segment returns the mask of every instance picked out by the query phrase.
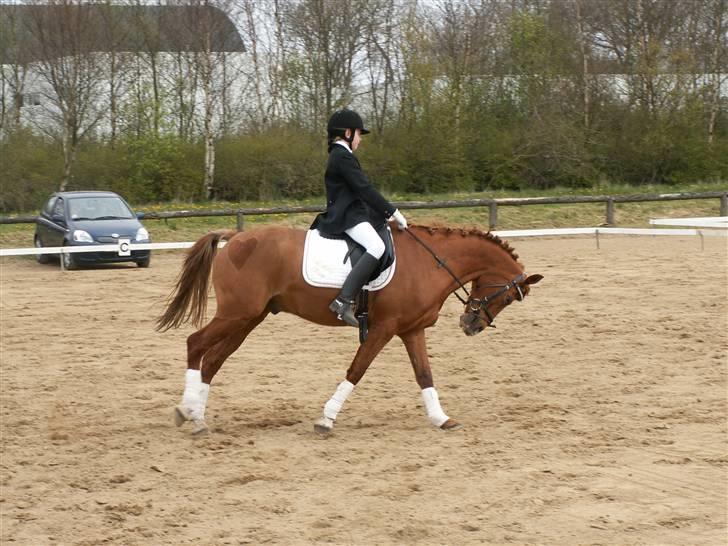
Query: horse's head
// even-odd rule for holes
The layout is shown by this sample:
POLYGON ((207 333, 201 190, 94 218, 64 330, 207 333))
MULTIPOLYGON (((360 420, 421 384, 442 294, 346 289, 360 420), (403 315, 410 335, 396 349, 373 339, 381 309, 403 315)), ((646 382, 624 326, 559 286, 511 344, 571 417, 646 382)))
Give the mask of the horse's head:
POLYGON ((471 293, 466 303, 464 312, 460 318, 460 326, 466 335, 472 336, 481 332, 487 327, 496 327, 493 323, 496 316, 506 307, 514 301, 522 301, 530 291, 530 285, 535 284, 544 278, 538 274, 527 276, 524 272, 514 278, 500 283, 493 282, 492 277, 484 275, 474 280, 472 284, 471 293))

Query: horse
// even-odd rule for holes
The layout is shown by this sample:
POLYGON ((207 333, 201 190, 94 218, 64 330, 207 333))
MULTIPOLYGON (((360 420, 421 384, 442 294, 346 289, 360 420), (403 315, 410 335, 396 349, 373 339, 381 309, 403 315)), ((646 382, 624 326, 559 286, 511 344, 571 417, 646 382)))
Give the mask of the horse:
MULTIPOLYGON (((426 347, 425 329, 434 325, 445 301, 454 291, 464 305, 459 326, 468 337, 482 332, 505 307, 529 294, 530 286, 542 280, 542 275, 526 275, 515 251, 509 244, 489 232, 441 227, 411 226, 405 231, 392 230, 398 266, 390 283, 369 295, 368 335, 361 344, 342 381, 324 406, 323 415, 314 423, 314 430, 322 435, 332 432, 339 411, 376 356, 396 334, 403 341, 421 391, 427 416, 434 427, 448 431, 459 429, 462 425, 443 411, 434 384, 426 347), (466 291, 467 299, 460 296, 457 290, 466 291)), ((288 312, 320 325, 345 326, 328 308, 338 289, 309 286, 301 274, 306 230, 271 225, 249 231, 217 230, 202 236, 188 251, 178 278, 167 300, 167 307, 157 321, 157 331, 165 331, 189 322, 199 327, 204 322, 211 277, 217 301, 216 313, 208 323, 187 338, 187 367, 182 401, 173 409, 176 426, 192 421, 192 434, 205 434, 209 429, 204 417, 211 383, 227 358, 237 350, 253 330, 271 313, 288 312)))

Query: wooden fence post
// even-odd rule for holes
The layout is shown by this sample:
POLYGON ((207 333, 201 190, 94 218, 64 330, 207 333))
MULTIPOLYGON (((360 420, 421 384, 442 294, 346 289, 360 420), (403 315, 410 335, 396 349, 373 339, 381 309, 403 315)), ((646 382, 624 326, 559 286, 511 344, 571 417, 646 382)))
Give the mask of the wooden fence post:
POLYGON ((720 208, 720 216, 728 216, 728 193, 724 193, 721 197, 720 208))
POLYGON ((237 222, 236 227, 237 225, 237 231, 243 231, 244 223, 244 216, 242 212, 243 211, 238 210, 237 213, 237 222))
POLYGON ((615 225, 615 220, 614 216, 615 212, 614 198, 607 198, 606 217, 606 225, 615 225))
POLYGON ((497 223, 497 202, 489 202, 489 230, 495 230, 497 223))

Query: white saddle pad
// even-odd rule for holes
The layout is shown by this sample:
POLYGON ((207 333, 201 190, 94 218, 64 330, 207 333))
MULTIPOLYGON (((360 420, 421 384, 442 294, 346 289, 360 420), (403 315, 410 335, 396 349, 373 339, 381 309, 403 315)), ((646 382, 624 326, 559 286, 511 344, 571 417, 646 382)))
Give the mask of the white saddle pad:
MULTIPOLYGON (((345 240, 328 239, 321 236, 318 230, 309 230, 306 236, 303 259, 302 273, 306 282, 312 286, 332 288, 341 288, 352 267, 349 258, 344 264, 343 260, 348 251, 348 246, 345 240)), ((396 263, 396 257, 394 262, 375 279, 363 287, 367 290, 374 291, 382 289, 388 284, 394 275, 396 263)))

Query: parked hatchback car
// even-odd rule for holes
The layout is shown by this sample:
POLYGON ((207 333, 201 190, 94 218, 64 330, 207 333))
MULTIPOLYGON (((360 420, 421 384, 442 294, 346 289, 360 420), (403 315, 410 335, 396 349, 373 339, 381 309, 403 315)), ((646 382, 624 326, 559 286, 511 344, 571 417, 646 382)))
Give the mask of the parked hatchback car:
MULTIPOLYGON (((149 234, 139 220, 144 214, 135 214, 125 200, 114 192, 94 191, 79 192, 55 192, 46 202, 36 220, 35 247, 85 246, 117 243, 119 239, 130 239, 132 243, 150 243, 149 234)), ((113 252, 63 253, 62 257, 64 268, 72 269, 85 264, 114 263, 133 261, 140 267, 149 267, 151 250, 133 250, 129 256, 121 256, 113 252)), ((50 255, 39 254, 37 259, 41 263, 48 263, 50 255)))

